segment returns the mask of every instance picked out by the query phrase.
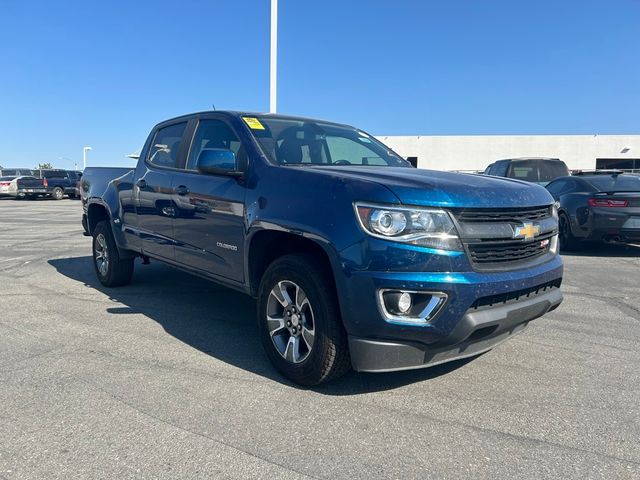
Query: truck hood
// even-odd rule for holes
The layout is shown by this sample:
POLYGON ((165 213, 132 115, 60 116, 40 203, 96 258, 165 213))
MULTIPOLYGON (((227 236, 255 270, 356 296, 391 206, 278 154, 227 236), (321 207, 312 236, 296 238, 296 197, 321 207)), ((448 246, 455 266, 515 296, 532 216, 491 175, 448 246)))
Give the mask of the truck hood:
MULTIPOLYGON (((490 207, 497 208, 541 206, 553 203, 553 199, 546 189, 538 185, 517 180, 481 175, 463 174, 440 171, 398 167, 346 166, 334 167, 306 166, 297 168, 312 171, 319 174, 329 175, 351 181, 359 181, 375 182, 386 187, 404 204, 426 206, 459 207, 490 207)), ((372 199, 358 199, 365 201, 372 199)))

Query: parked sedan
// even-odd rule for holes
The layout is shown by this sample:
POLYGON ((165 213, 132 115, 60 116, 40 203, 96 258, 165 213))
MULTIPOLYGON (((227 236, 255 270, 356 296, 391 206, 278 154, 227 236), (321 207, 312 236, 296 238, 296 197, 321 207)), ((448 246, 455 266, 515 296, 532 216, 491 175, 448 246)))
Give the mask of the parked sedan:
POLYGON ((560 248, 566 251, 578 249, 583 241, 603 241, 609 243, 640 243, 640 175, 611 171, 599 172, 580 172, 574 176, 559 178, 550 183, 546 187, 555 199, 559 208, 559 226, 560 248))
POLYGON ((17 177, 13 176, 4 176, 0 177, 0 197, 10 196, 9 190, 11 183, 17 177))

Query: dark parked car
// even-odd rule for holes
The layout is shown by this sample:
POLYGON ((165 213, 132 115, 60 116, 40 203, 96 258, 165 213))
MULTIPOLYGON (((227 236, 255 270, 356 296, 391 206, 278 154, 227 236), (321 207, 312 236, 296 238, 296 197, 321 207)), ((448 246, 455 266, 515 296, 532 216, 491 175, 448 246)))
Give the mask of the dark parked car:
POLYGON ((640 175, 617 172, 580 172, 573 176, 558 178, 546 187, 556 200, 559 210, 560 245, 563 250, 577 250, 583 241, 602 241, 612 243, 627 243, 640 242, 640 175))
POLYGON ((36 172, 36 177, 43 180, 52 197, 55 199, 61 199, 65 194, 72 198, 76 197, 78 193, 77 189, 78 177, 79 172, 71 170, 55 169, 43 169, 36 172))
POLYGON ((570 173, 568 168, 564 162, 558 159, 546 158, 518 158, 512 159, 499 160, 493 163, 486 168, 484 174, 489 175, 511 178, 536 183, 544 186, 556 178, 569 175, 570 173))
POLYGON ((134 169, 86 168, 82 181, 84 231, 93 237, 93 263, 98 280, 107 287, 121 286, 131 281, 135 257, 153 258, 256 297, 260 334, 266 353, 277 369, 294 381, 310 386, 335 378, 351 366, 358 371, 381 372, 426 367, 482 353, 524 329, 530 322, 560 305, 563 264, 557 252, 557 218, 552 196, 540 186, 507 179, 417 169, 369 134, 348 125, 288 116, 216 111, 188 115, 163 122, 152 129, 134 169))
POLYGON ((38 196, 49 196, 57 200, 61 200, 66 194, 71 198, 75 198, 79 195, 78 184, 79 179, 82 173, 77 171, 58 169, 43 169, 37 170, 34 177, 24 178, 19 181, 17 195, 20 198, 34 198, 38 196))

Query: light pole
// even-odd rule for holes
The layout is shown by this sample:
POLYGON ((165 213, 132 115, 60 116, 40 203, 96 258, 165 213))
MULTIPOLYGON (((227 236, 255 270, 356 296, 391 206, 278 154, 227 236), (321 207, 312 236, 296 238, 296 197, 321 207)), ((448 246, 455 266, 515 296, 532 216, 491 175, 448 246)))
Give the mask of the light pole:
POLYGON ((86 159, 87 153, 87 152, 92 150, 92 148, 88 146, 84 146, 86 147, 83 147, 83 170, 86 169, 87 163, 86 159))
POLYGON ((277 20, 278 0, 271 0, 271 18, 270 41, 270 109, 270 113, 276 113, 277 87, 277 20))

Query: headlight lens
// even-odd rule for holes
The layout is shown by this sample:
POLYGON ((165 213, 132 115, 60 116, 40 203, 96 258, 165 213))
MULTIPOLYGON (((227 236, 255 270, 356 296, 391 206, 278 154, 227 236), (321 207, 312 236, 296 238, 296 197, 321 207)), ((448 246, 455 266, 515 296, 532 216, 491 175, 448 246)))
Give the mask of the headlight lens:
POLYGON ((446 211, 438 209, 395 207, 357 203, 355 208, 360 225, 369 235, 390 240, 446 250, 463 250, 452 220, 446 211))

